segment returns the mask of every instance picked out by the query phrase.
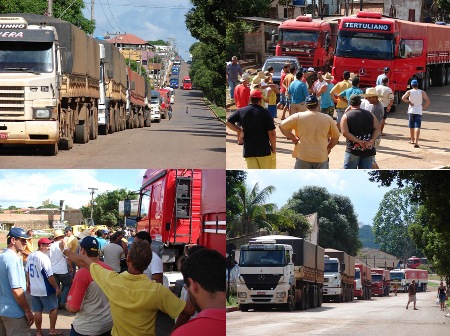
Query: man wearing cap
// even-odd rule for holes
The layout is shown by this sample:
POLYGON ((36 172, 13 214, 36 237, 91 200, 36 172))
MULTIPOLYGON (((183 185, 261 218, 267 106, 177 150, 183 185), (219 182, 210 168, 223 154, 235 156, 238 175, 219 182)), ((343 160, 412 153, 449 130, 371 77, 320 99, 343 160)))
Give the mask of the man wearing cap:
POLYGON ((237 84, 238 78, 238 76, 243 74, 243 70, 238 62, 237 56, 233 56, 232 61, 227 64, 226 69, 226 79, 228 83, 229 87, 230 95, 231 100, 234 100, 234 90, 237 84))
MULTIPOLYGON (((28 238, 27 243, 24 249, 21 253, 24 265, 25 266, 28 257, 33 251, 34 253, 34 248, 32 239, 29 239, 28 238)), ((26 231, 26 234, 31 238, 34 236, 34 233, 32 229, 26 231)))
POLYGON ((389 86, 389 78, 385 76, 382 80, 382 84, 381 85, 377 85, 375 88, 378 94, 381 95, 380 100, 383 105, 384 109, 384 112, 381 124, 381 135, 384 135, 383 130, 384 130, 385 122, 394 102, 394 95, 392 90, 389 86))
POLYGON ((24 249, 28 239, 31 239, 22 228, 12 228, 7 235, 7 247, 0 255, 0 334, 8 336, 30 336, 30 327, 34 322, 34 317, 26 299, 25 293, 26 289, 26 280, 25 273, 22 261, 18 254, 24 249))
POLYGON ((63 334, 55 329, 58 312, 58 297, 61 293, 60 289, 54 278, 50 260, 47 254, 53 241, 46 238, 41 238, 38 242, 38 250, 29 256, 26 267, 27 288, 31 296, 32 308, 34 314, 36 329, 35 336, 42 336, 42 311, 49 312, 50 326, 49 335, 61 335, 63 334))
POLYGON ((310 94, 306 99, 307 112, 298 113, 294 114, 282 122, 279 127, 282 133, 295 144, 294 150, 292 156, 296 158, 295 169, 329 169, 328 155, 333 147, 337 144, 339 137, 339 132, 335 123, 331 117, 323 113, 319 112, 319 103, 317 98, 310 94), (291 132, 293 128, 299 136, 296 136, 291 132))
POLYGON ((52 269, 56 282, 58 286, 62 286, 61 293, 58 299, 59 303, 59 308, 64 308, 66 303, 67 296, 71 286, 72 280, 71 274, 75 273, 71 262, 63 256, 59 248, 60 241, 64 241, 64 232, 58 229, 53 231, 53 236, 54 242, 50 246, 48 254, 50 258, 52 269))
POLYGON ((240 84, 237 85, 234 92, 234 98, 235 104, 237 109, 247 106, 249 104, 250 92, 250 88, 248 87, 249 83, 250 76, 248 72, 244 72, 240 79, 240 84))
POLYGON ((74 235, 73 236, 73 231, 72 227, 68 226, 65 229, 65 237, 64 239, 69 249, 73 252, 74 252, 77 250, 78 246, 78 241, 74 235))
POLYGON ((248 106, 237 110, 227 119, 226 126, 237 133, 239 138, 244 131, 243 140, 243 155, 247 164, 248 169, 276 169, 276 134, 274 121, 269 111, 261 106, 262 96, 262 92, 254 90, 251 94, 250 99, 252 103, 248 106), (242 128, 236 125, 237 121, 241 124, 242 128))
POLYGON ((383 71, 383 74, 381 74, 377 77, 376 84, 377 85, 382 85, 382 81, 384 78, 388 78, 388 75, 390 71, 390 68, 389 67, 385 67, 383 71))
POLYGON ((307 110, 305 103, 305 100, 308 95, 308 91, 305 83, 301 81, 303 74, 300 69, 296 74, 296 80, 291 83, 287 92, 291 100, 291 104, 290 115, 292 115, 298 112, 303 112, 307 110))
POLYGON ((330 94, 335 102, 337 103, 336 106, 336 110, 337 118, 336 123, 339 130, 340 131, 341 131, 340 126, 340 122, 345 110, 348 106, 348 102, 344 100, 344 98, 339 96, 341 92, 342 92, 351 87, 352 85, 350 81, 349 82, 350 76, 350 72, 348 71, 344 71, 343 76, 344 80, 336 84, 330 92, 330 94))
POLYGON ((379 124, 377 118, 370 112, 364 109, 360 109, 361 101, 360 95, 352 95, 349 100, 351 107, 343 116, 341 122, 341 127, 342 133, 347 140, 346 143, 346 151, 344 159, 344 169, 371 169, 376 153, 374 143, 380 132, 379 124))
POLYGON ((428 97, 426 93, 418 88, 418 81, 415 79, 411 81, 412 89, 408 90, 403 96, 401 100, 409 104, 408 109, 409 124, 410 134, 410 143, 414 145, 415 148, 419 148, 419 140, 421 124, 422 116, 422 111, 428 107, 430 103, 430 99, 428 97), (425 99, 425 103, 422 107, 423 101, 425 99))
POLYGON ((155 325, 156 315, 159 310, 163 311, 173 318, 180 315, 180 324, 194 314, 195 310, 193 305, 185 302, 177 297, 167 288, 160 284, 150 280, 142 273, 151 262, 152 252, 150 245, 147 241, 142 240, 134 242, 127 257, 128 271, 120 274, 104 268, 85 255, 77 255, 60 245, 65 256, 74 261, 80 267, 85 267, 109 300, 113 325, 111 334, 115 336, 124 335, 142 336, 147 335, 155 335, 155 325))
MULTIPOLYGON (((71 335, 93 335, 106 336, 110 334, 113 324, 109 302, 106 296, 92 277, 87 267, 82 267, 76 274, 67 299, 66 308, 70 313, 77 313, 73 321, 72 326, 71 335)), ((108 270, 113 270, 110 266, 99 260, 99 244, 97 239, 91 236, 82 239, 80 243, 80 255, 86 256, 95 263, 108 270)))

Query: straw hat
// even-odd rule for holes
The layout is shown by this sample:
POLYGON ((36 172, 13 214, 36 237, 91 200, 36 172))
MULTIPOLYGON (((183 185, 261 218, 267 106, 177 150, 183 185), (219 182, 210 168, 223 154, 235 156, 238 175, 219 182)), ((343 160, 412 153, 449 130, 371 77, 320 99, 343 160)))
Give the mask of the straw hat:
POLYGON ((333 76, 328 72, 322 77, 326 80, 333 80, 334 78, 334 76, 333 76))
POLYGON ((53 233, 53 237, 55 238, 63 236, 65 236, 64 232, 62 230, 58 229, 56 230, 54 230, 53 233))
POLYGON ((375 88, 367 88, 365 94, 359 94, 360 96, 364 98, 372 97, 376 97, 380 98, 384 96, 378 94, 375 88))
POLYGON ((239 81, 242 82, 249 80, 250 76, 251 75, 247 72, 244 72, 241 77, 239 81))

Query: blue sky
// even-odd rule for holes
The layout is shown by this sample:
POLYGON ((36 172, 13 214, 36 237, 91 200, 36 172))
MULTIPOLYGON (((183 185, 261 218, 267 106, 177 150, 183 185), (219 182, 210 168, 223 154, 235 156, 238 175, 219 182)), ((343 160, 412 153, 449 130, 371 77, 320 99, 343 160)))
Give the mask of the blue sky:
POLYGON ((276 189, 267 202, 278 204, 279 208, 284 205, 294 192, 305 186, 314 185, 325 187, 329 193, 343 195, 349 197, 353 205, 359 221, 372 226, 372 220, 378 210, 379 205, 385 193, 393 188, 379 187, 377 183, 370 182, 368 172, 360 170, 247 170, 247 184, 253 187, 256 182, 259 182, 260 189, 272 184, 276 189))
POLYGON ((41 203, 48 199, 54 204, 59 205, 59 200, 65 200, 66 205, 74 208, 78 208, 89 203, 91 197, 89 188, 99 188, 95 192, 94 196, 102 192, 115 190, 121 188, 126 188, 133 191, 139 190, 145 170, 107 169, 92 170, 88 169, 67 169, 41 170, 13 169, 15 170, 1 169, 0 174, 0 204, 4 209, 11 205, 22 207, 32 206, 37 207, 43 204, 41 203))
MULTIPOLYGON (((131 0, 127 1, 117 0, 94 0, 94 17, 97 25, 93 36, 102 36, 107 33, 128 33, 133 34, 147 41, 161 39, 166 41, 170 38, 174 38, 179 52, 183 59, 189 58, 189 49, 192 44, 196 42, 187 29, 185 25, 185 15, 189 9, 193 7, 189 0, 172 0, 168 1, 156 0, 131 0)), ((91 0, 84 0, 85 6, 83 13, 86 18, 91 18, 91 0)))

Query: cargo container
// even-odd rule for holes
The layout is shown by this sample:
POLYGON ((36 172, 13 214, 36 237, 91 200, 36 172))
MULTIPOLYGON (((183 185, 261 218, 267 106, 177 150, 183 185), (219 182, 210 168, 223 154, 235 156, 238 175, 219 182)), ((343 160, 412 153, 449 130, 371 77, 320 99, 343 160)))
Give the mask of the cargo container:
POLYGON ((361 261, 355 261, 355 284, 354 295, 360 300, 367 300, 371 299, 372 294, 371 293, 371 267, 367 264, 361 261))
POLYGON ((135 128, 143 128, 147 116, 148 120, 150 116, 146 114, 146 106, 145 102, 146 96, 146 79, 129 67, 127 67, 127 77, 128 81, 127 94, 126 117, 126 128, 130 129, 135 128))
POLYGON ((346 252, 328 248, 325 248, 325 267, 323 293, 324 299, 330 299, 339 302, 346 302, 353 301, 354 293, 355 267, 355 257, 347 254, 346 252))

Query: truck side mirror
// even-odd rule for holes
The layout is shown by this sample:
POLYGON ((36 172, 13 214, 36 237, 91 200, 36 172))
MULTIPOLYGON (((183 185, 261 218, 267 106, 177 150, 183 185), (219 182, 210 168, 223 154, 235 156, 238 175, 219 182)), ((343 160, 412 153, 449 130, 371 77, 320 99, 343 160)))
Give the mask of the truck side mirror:
POLYGON ((274 30, 272 30, 271 37, 271 42, 274 46, 277 42, 278 38, 279 35, 275 33, 277 32, 274 30))

